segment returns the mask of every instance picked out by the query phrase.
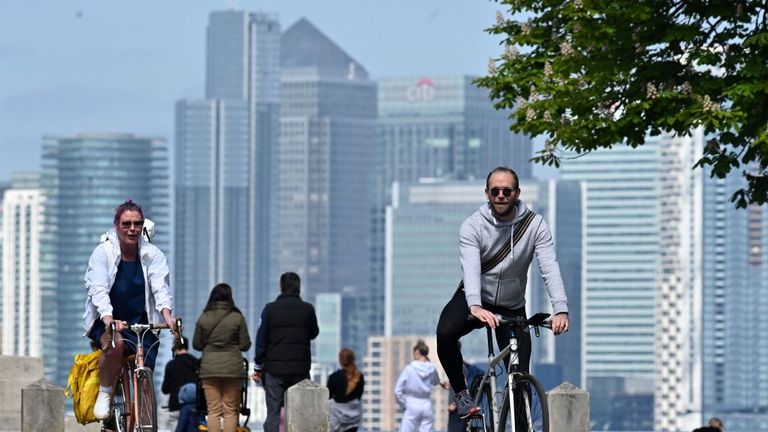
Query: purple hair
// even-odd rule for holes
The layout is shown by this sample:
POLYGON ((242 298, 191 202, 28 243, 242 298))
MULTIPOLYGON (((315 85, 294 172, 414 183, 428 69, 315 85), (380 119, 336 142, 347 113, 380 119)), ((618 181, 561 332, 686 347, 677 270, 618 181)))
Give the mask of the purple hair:
POLYGON ((114 211, 115 214, 114 219, 114 224, 117 225, 119 221, 122 214, 126 211, 136 211, 140 213, 143 219, 144 218, 144 214, 141 206, 136 203, 130 198, 124 202, 117 207, 114 211))

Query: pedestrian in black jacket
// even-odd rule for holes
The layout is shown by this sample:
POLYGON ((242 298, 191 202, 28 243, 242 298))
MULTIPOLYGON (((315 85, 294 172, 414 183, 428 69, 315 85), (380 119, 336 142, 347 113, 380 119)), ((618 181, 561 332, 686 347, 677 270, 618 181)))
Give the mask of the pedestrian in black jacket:
POLYGON ((193 355, 188 353, 188 339, 184 337, 179 345, 174 350, 175 355, 173 359, 166 364, 161 390, 165 394, 169 394, 168 409, 170 413, 169 418, 169 422, 177 423, 180 407, 178 396, 180 388, 186 383, 197 383, 197 375, 198 359, 193 355))
POLYGON ((280 411, 284 404, 284 393, 291 386, 309 377, 311 360, 310 341, 317 337, 319 331, 315 311, 312 305, 302 300, 300 296, 300 278, 296 273, 288 272, 280 277, 280 294, 275 301, 266 305, 261 315, 261 322, 257 334, 253 378, 255 382, 263 384, 266 396, 267 416, 264 425, 264 432, 278 432, 280 420, 280 411))

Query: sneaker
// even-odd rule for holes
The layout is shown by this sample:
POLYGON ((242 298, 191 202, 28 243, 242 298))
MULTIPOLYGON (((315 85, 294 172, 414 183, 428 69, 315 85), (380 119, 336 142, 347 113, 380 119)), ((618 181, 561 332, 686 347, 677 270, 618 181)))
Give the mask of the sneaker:
POLYGON ((466 389, 456 394, 456 399, 457 413, 461 419, 465 419, 470 418, 476 416, 480 413, 480 408, 474 405, 474 402, 468 391, 466 389))
POLYGON ((96 418, 102 420, 108 417, 109 413, 111 398, 110 393, 106 392, 99 391, 94 407, 93 411, 96 418))

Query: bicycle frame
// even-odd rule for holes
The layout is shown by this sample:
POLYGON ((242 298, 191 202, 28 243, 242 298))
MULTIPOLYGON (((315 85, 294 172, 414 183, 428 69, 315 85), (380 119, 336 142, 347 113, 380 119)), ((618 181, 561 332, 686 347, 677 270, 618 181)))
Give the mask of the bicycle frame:
MULTIPOLYGON (((498 355, 493 356, 492 339, 492 330, 487 327, 489 348, 488 363, 488 369, 484 375, 480 383, 479 389, 482 389, 487 383, 490 387, 491 393, 491 412, 494 431, 497 431, 499 427, 500 401, 497 395, 496 367, 508 355, 512 353, 517 353, 517 339, 514 335, 510 340, 510 342, 498 355)), ((512 388, 513 378, 514 374, 519 374, 517 367, 519 363, 518 355, 510 355, 510 360, 507 366, 507 383, 508 383, 510 403, 514 402, 512 388)), ((478 405, 482 396, 482 390, 475 396, 475 404, 478 405)))
MULTIPOLYGON (((148 331, 152 330, 169 329, 168 325, 164 323, 156 324, 132 324, 127 326, 126 329, 131 331, 136 335, 137 339, 135 349, 136 352, 133 360, 128 357, 122 359, 120 369, 116 377, 116 384, 122 380, 124 381, 123 394, 124 402, 126 409, 125 415, 133 418, 126 424, 130 425, 129 430, 137 428, 136 424, 138 420, 139 404, 138 390, 139 386, 138 382, 140 371, 145 370, 151 375, 152 373, 151 369, 145 367, 144 360, 145 355, 144 348, 144 339, 148 331)), ((114 335, 117 330, 116 322, 113 321, 110 326, 110 331, 109 342, 112 348, 116 347, 114 340, 114 335)), ((181 318, 176 318, 175 326, 177 330, 177 341, 184 341, 181 337, 183 327, 181 318)), ((159 340, 150 347, 151 350, 155 344, 159 344, 159 340)), ((131 342, 123 339, 123 344, 131 342)))
MULTIPOLYGON (((486 325, 488 349, 488 368, 481 381, 474 399, 475 405, 479 405, 483 394, 482 390, 486 384, 490 386, 490 392, 491 398, 490 402, 491 410, 493 431, 499 431, 501 404, 501 398, 497 397, 496 367, 509 355, 509 361, 506 368, 507 378, 508 399, 510 404, 509 414, 511 419, 512 432, 516 432, 514 405, 515 405, 514 390, 514 377, 523 373, 519 371, 519 356, 517 355, 518 345, 517 331, 526 331, 529 326, 534 326, 536 336, 540 336, 538 327, 549 327, 549 323, 544 323, 542 316, 546 317, 548 314, 536 315, 530 321, 518 322, 498 316, 500 322, 510 326, 510 341, 498 354, 494 356, 492 329, 486 325), (533 324, 533 319, 537 319, 537 324, 533 324)), ((482 424, 486 424, 484 419, 482 424)))

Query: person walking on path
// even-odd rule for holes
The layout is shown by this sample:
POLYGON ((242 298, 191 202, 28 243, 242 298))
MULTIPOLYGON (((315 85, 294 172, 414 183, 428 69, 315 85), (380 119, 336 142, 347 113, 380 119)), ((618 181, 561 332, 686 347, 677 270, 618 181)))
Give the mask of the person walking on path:
POLYGON ((329 376, 327 386, 329 393, 329 427, 331 432, 357 432, 362 420, 362 412, 361 399, 364 389, 364 377, 355 364, 355 353, 347 348, 342 348, 338 355, 340 368, 329 376))
MULTIPOLYGON (((395 398, 399 406, 404 412, 401 422, 399 432, 433 432, 434 412, 431 399, 432 386, 441 385, 440 379, 436 369, 428 358, 429 348, 423 340, 419 340, 413 349, 413 361, 407 365, 399 377, 395 387, 395 398)), ((444 388, 448 388, 448 382, 442 384, 444 388)))
POLYGON ((207 305, 196 323, 192 346, 202 353, 199 375, 207 402, 208 428, 209 432, 235 432, 238 426, 239 410, 241 402, 241 383, 247 377, 241 352, 246 351, 251 347, 251 341, 246 322, 242 314, 233 302, 232 289, 228 284, 219 283, 212 290, 207 305))
POLYGON ((317 337, 319 330, 314 307, 300 298, 300 278, 296 273, 287 272, 281 275, 279 284, 281 293, 274 302, 267 304, 262 312, 260 326, 256 336, 254 370, 252 377, 255 382, 263 384, 266 396, 267 414, 264 424, 264 432, 278 432, 280 421, 280 411, 284 404, 284 393, 291 386, 305 379, 309 379, 311 360, 310 342, 317 337))

